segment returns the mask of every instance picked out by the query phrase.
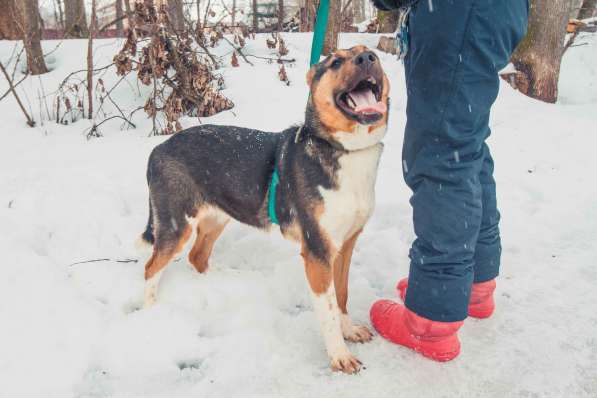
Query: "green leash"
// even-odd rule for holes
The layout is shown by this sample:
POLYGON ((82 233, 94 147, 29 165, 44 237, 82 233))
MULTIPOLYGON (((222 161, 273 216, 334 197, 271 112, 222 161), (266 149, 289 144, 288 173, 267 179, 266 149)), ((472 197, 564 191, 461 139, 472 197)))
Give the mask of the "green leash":
MULTIPOLYGON (((324 42, 329 13, 329 0, 321 0, 318 9, 315 24, 310 57, 310 67, 318 63, 323 49, 324 42)), ((273 224, 279 225, 279 223, 276 212, 276 199, 277 187, 280 181, 277 164, 275 164, 270 184, 268 198, 268 213, 270 220, 273 224)))
POLYGON ((280 225, 276 214, 276 210, 275 206, 276 198, 277 187, 279 183, 279 175, 277 165, 274 168, 274 169, 270 183, 268 201, 268 213, 270 220, 273 224, 280 225))
POLYGON ((315 25, 313 38, 312 43, 310 61, 310 67, 318 63, 322 52, 324 43, 327 24, 328 20, 329 10, 329 0, 321 0, 318 9, 315 25))

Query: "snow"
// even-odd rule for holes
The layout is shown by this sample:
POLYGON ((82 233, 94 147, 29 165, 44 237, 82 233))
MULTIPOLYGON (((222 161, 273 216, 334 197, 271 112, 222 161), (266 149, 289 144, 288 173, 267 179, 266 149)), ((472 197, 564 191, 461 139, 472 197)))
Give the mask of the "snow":
MULTIPOLYGON (((330 371, 320 331, 309 297, 298 248, 276 233, 266 234, 238 224, 230 225, 217 243, 208 274, 198 275, 182 255, 165 270, 155 307, 139 311, 143 295, 143 268, 147 255, 136 251, 133 243, 144 227, 147 215, 146 160, 152 148, 167 137, 148 137, 151 124, 140 111, 133 116, 138 129, 121 131, 121 122, 113 120, 100 127, 103 137, 86 140, 87 120, 62 127, 48 121, 28 129, 12 96, 0 102, 3 128, 0 133, 0 249, 4 255, 0 284, 0 395, 15 397, 234 397, 555 396, 597 397, 597 188, 594 159, 597 92, 597 35, 579 37, 591 45, 569 49, 563 62, 559 104, 551 105, 529 100, 504 83, 492 115, 490 144, 495 158, 499 200, 502 213, 503 265, 496 296, 497 311, 490 320, 467 320, 460 334, 463 346, 461 356, 451 363, 437 364, 376 337, 371 343, 349 347, 367 367, 354 377, 330 371), (71 264, 91 259, 110 259, 106 261, 71 264)), ((356 322, 369 324, 368 309, 376 298, 396 298, 395 283, 408 272, 408 250, 413 237, 409 192, 402 179, 401 149, 405 119, 405 88, 402 65, 390 55, 379 53, 392 83, 391 122, 378 178, 376 211, 357 245, 350 276, 349 310, 356 322)), ((240 60, 241 68, 223 67, 227 94, 236 104, 234 109, 201 122, 226 123, 278 131, 301 120, 307 95, 305 80, 310 34, 284 35, 296 65, 288 68, 289 88, 277 80, 277 65, 253 58, 254 68, 240 60)), ((68 73, 84 66, 85 41, 71 40, 57 47, 53 72, 27 80, 18 88, 28 107, 39 121, 39 92, 51 93, 68 73)), ((143 103, 133 79, 113 94, 130 111, 143 103)), ((108 64, 119 44, 115 39, 96 41, 97 66, 108 64)), ((349 34, 342 36, 343 47, 362 42, 374 48, 378 35, 349 34)), ((244 49, 249 54, 268 55, 263 35, 244 49)), ((0 60, 6 63, 15 43, 1 41, 0 60)), ((117 79, 111 71, 104 76, 107 87, 117 79)), ((186 118, 184 126, 196 125, 196 119, 186 118)), ((43 42, 47 52, 58 42, 43 42)), ((224 45, 217 53, 230 52, 224 45)))

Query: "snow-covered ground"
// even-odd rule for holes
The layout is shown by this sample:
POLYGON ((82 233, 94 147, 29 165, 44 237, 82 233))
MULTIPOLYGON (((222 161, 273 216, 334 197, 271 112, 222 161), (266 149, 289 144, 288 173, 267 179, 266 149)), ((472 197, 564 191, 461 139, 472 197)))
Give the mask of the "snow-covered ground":
MULTIPOLYGON (((461 332, 462 355, 451 363, 438 364, 376 337, 370 344, 349 346, 367 367, 354 377, 330 371, 319 329, 310 301, 298 248, 282 239, 278 233, 265 234, 241 225, 231 225, 217 243, 209 273, 199 276, 183 255, 165 271, 157 305, 149 310, 138 310, 142 300, 144 256, 136 252, 133 243, 145 225, 147 215, 146 158, 153 147, 167 137, 147 137, 151 124, 140 111, 135 116, 136 130, 120 131, 120 122, 112 121, 102 125, 103 138, 85 139, 86 120, 64 127, 47 121, 33 129, 27 127, 12 97, 0 102, 0 250, 2 257, 0 284, 0 397, 341 397, 451 396, 596 397, 597 391, 597 171, 595 151, 597 144, 597 36, 586 37, 590 45, 570 49, 563 62, 560 103, 552 105, 532 101, 503 84, 492 117, 492 143, 502 216, 503 266, 497 292, 497 311, 490 320, 468 320, 461 332), (71 265, 92 258, 110 260, 71 265)), ((408 272, 408 247, 413 238, 409 192, 401 177, 401 147, 404 127, 405 92, 402 65, 391 56, 379 53, 392 82, 392 118, 377 184, 377 210, 357 245, 351 272, 349 309, 356 321, 367 323, 369 306, 379 297, 396 297, 394 283, 408 272)), ((228 88, 224 92, 237 104, 234 109, 202 122, 239 124, 273 131, 301 121, 307 94, 305 81, 310 35, 295 34, 285 36, 297 66, 288 67, 289 88, 277 80, 277 65, 253 58, 256 67, 222 68, 228 88)), ((70 71, 83 67, 86 42, 67 41, 53 54, 55 70, 39 78, 30 78, 18 88, 38 119, 41 86, 49 94, 70 71)), ((108 64, 119 44, 114 39, 96 42, 97 65, 108 64)), ((133 108, 143 102, 133 85, 122 85, 113 95, 133 108)), ((362 42, 374 47, 376 35, 343 35, 343 47, 362 42)), ((267 55, 264 36, 248 42, 246 53, 267 55)), ((0 61, 6 62, 15 43, 0 41, 0 61)), ((183 124, 188 127, 198 122, 188 117, 183 124)), ((57 42, 44 42, 48 52, 57 42)), ((107 84, 117 77, 107 74, 107 84)), ((0 78, 0 92, 7 88, 0 78)))

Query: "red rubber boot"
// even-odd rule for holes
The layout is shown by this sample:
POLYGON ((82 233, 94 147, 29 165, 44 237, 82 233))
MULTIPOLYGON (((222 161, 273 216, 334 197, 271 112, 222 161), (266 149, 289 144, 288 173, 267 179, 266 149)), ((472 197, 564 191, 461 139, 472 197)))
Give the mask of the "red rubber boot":
POLYGON ((412 349, 426 357, 436 361, 443 362, 453 360, 460 352, 460 342, 457 335, 458 330, 464 322, 437 322, 419 316, 402 305, 393 302, 389 300, 380 300, 374 303, 370 311, 370 317, 374 327, 382 337, 392 342, 412 349))
MULTIPOLYGON (((472 284, 471 295, 468 308, 468 315, 472 317, 482 319, 490 317, 493 313, 495 308, 495 304, 493 294, 496 287, 496 283, 495 279, 484 282, 472 284)), ((400 296, 403 301, 405 300, 406 292, 408 285, 408 278, 401 279, 397 286, 400 296)))

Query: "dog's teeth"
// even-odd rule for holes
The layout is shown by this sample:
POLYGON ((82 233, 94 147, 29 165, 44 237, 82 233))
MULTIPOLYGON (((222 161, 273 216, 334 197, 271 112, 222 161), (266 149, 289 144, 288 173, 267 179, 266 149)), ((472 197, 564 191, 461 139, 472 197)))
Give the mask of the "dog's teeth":
POLYGON ((370 82, 373 84, 376 84, 376 79, 373 77, 369 77, 368 80, 370 82))
POLYGON ((349 104, 351 103, 347 104, 353 108, 356 108, 356 103, 353 98, 349 95, 348 94, 347 99, 351 100, 349 101, 352 102, 352 106, 349 104))

